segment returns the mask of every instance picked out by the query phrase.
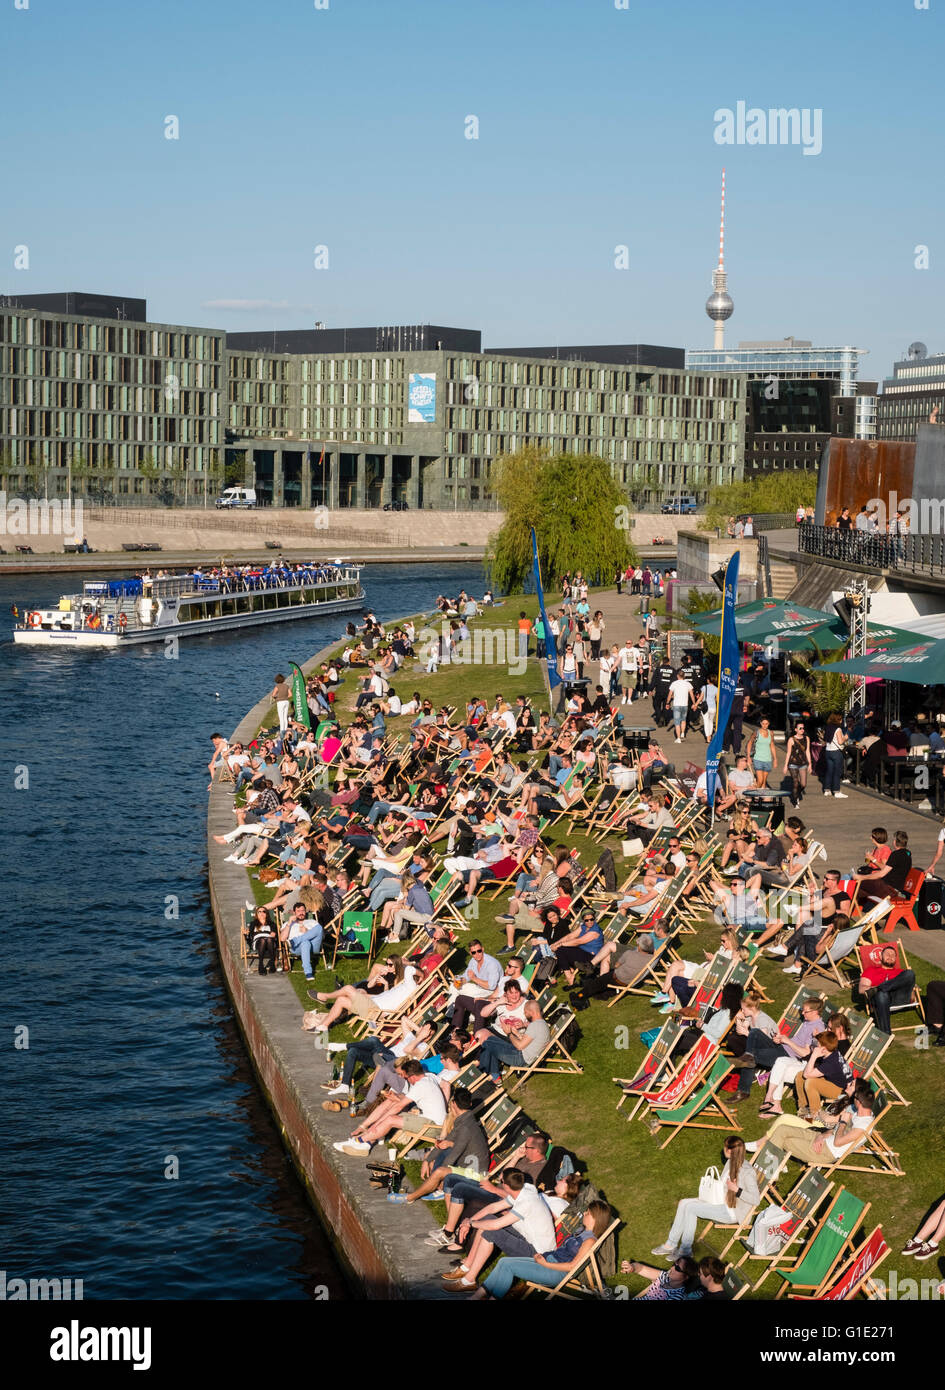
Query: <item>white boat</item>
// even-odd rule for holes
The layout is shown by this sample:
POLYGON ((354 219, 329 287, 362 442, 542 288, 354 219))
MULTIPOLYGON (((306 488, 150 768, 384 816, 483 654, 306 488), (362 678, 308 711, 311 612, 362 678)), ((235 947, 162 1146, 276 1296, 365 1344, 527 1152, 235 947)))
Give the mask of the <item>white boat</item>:
POLYGON ((362 608, 361 564, 340 560, 245 565, 133 579, 85 581, 82 593, 63 595, 54 609, 28 609, 14 628, 14 642, 28 645, 79 648, 115 648, 256 625, 362 608))

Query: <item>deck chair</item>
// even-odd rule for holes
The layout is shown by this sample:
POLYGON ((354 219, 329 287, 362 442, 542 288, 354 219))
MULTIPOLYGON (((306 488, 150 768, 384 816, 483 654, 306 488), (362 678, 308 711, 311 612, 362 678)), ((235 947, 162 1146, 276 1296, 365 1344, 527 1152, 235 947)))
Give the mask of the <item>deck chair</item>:
POLYGON ((258 953, 252 946, 252 934, 248 931, 247 914, 246 908, 240 908, 240 950, 241 964, 245 971, 249 969, 251 961, 258 959, 258 953))
POLYGON ((653 1087, 643 1092, 642 1099, 648 1109, 672 1110, 685 1102, 701 1083, 719 1055, 718 1046, 708 1037, 702 1036, 668 1078, 657 1076, 653 1087))
POLYGON ((561 1298, 573 1300, 583 1297, 596 1297, 601 1298, 605 1296, 605 1285, 597 1260, 597 1254, 606 1241, 613 1236, 621 1223, 617 1217, 598 1238, 587 1244, 586 1252, 582 1254, 580 1262, 573 1268, 563 1272, 560 1281, 554 1286, 543 1285, 525 1280, 524 1298, 534 1292, 547 1299, 561 1298))
POLYGON ((671 1017, 666 1020, 648 1051, 635 1078, 611 1078, 621 1089, 621 1096, 616 1108, 621 1109, 625 1100, 632 1099, 634 1103, 626 1119, 631 1121, 645 1101, 646 1093, 658 1091, 660 1082, 673 1075, 676 1069, 672 1061, 672 1052, 683 1030, 682 1023, 671 1017))
POLYGON ((488 1142, 490 1154, 495 1153, 502 1139, 515 1119, 522 1114, 522 1107, 505 1092, 501 1091, 480 1117, 482 1126, 488 1142))
MULTIPOLYGON (((904 971, 910 968, 904 945, 901 941, 878 943, 861 943, 857 948, 861 971, 869 966, 880 963, 881 953, 888 948, 897 951, 897 963, 904 971)), ((919 986, 916 982, 911 988, 895 989, 890 1001, 890 1014, 915 1010, 924 1025, 925 1020, 925 1011, 919 986)), ((899 1028, 892 1027, 892 1032, 912 1031, 913 1025, 906 1025, 899 1028)))
POLYGON ((786 1214, 777 1224, 784 1239, 781 1248, 773 1254, 757 1254, 745 1236, 739 1237, 738 1244, 743 1248, 735 1268, 741 1269, 747 1260, 760 1263, 762 1267, 759 1276, 751 1286, 753 1293, 762 1287, 775 1265, 784 1262, 786 1254, 803 1240, 816 1212, 833 1189, 834 1184, 823 1175, 819 1169, 810 1168, 785 1197, 779 1199, 778 1205, 786 1214))
POLYGON ((841 973, 840 967, 858 962, 855 952, 860 939, 869 928, 861 919, 854 924, 838 933, 833 943, 827 950, 808 965, 807 974, 820 976, 845 988, 850 983, 841 973))
POLYGON ((745 1233, 750 1230, 755 1218, 765 1202, 780 1202, 776 1185, 788 1161, 787 1153, 766 1139, 759 1149, 749 1160, 757 1175, 759 1192, 759 1203, 741 1222, 719 1222, 709 1219, 699 1237, 700 1243, 704 1243, 709 1232, 715 1230, 733 1232, 720 1253, 720 1259, 724 1257, 733 1244, 745 1233))
POLYGON ((750 1286, 748 1280, 741 1275, 736 1267, 730 1265, 726 1270, 722 1283, 723 1289, 729 1301, 737 1301, 747 1293, 750 1286))
POLYGON ((735 1114, 722 1098, 721 1087, 732 1070, 729 1058, 718 1056, 702 1083, 682 1104, 672 1109, 653 1108, 651 1125, 656 1134, 661 1127, 667 1126, 670 1131, 660 1148, 664 1150, 683 1129, 708 1129, 732 1133, 740 1132, 741 1127, 735 1114))
POLYGON ((883 1298, 885 1294, 873 1277, 876 1270, 891 1252, 884 1238, 881 1226, 877 1226, 851 1254, 841 1268, 836 1272, 833 1282, 824 1290, 814 1295, 793 1294, 794 1299, 815 1299, 819 1301, 852 1301, 861 1290, 869 1299, 883 1298))
POLYGON ((331 965, 334 970, 339 953, 345 957, 358 956, 366 956, 369 960, 373 953, 375 934, 375 914, 368 909, 345 911, 337 931, 331 965))
POLYGON ((672 952, 673 937, 669 936, 664 939, 655 941, 653 952, 644 963, 632 980, 625 984, 617 982, 610 983, 608 988, 615 993, 607 1002, 607 1008, 612 1007, 629 994, 648 996, 653 985, 659 986, 654 972, 666 963, 664 957, 668 957, 672 952))
POLYGON ((910 931, 919 931, 915 915, 915 907, 926 876, 924 870, 912 868, 906 876, 903 894, 890 893, 891 907, 884 928, 884 933, 889 934, 899 925, 906 925, 910 931))
POLYGON ((782 1299, 787 1292, 805 1291, 808 1297, 817 1298, 825 1291, 836 1268, 853 1249, 853 1237, 863 1222, 871 1206, 845 1188, 839 1188, 821 1218, 795 1264, 789 1267, 776 1263, 773 1272, 782 1282, 775 1299, 782 1299))
POLYGON ((868 1021, 863 1028, 852 1040, 846 1056, 847 1062, 856 1077, 875 1081, 884 1092, 891 1105, 907 1106, 911 1104, 902 1094, 879 1064, 893 1041, 892 1035, 881 1031, 868 1021))
POLYGON ((891 1176, 904 1176, 904 1170, 899 1161, 899 1154, 891 1148, 878 1129, 879 1122, 891 1109, 890 1101, 883 1090, 876 1090, 874 1094, 874 1114, 869 1127, 865 1130, 863 1139, 854 1147, 844 1152, 839 1159, 827 1161, 817 1165, 826 1173, 831 1174, 838 1171, 851 1172, 880 1173, 891 1176))
POLYGON ((510 1091, 513 1096, 537 1072, 560 1074, 580 1074, 584 1069, 571 1055, 563 1041, 564 1036, 576 1017, 570 1008, 562 1007, 557 1015, 548 1021, 551 1029, 549 1041, 537 1058, 532 1063, 506 1067, 509 1072, 515 1074, 516 1079, 510 1091))

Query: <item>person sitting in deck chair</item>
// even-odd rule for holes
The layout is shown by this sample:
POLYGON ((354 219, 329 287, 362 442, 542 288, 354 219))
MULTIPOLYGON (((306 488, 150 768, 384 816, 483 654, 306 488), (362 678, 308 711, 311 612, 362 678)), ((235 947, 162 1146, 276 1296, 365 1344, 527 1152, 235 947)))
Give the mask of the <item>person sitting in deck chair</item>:
POLYGON ((419 1134, 430 1124, 442 1126, 446 1117, 446 1100, 437 1077, 427 1072, 419 1060, 412 1058, 403 1061, 398 1068, 406 1084, 404 1092, 391 1098, 378 1107, 364 1123, 357 1126, 348 1140, 334 1143, 335 1150, 350 1156, 361 1156, 369 1154, 374 1145, 389 1133, 403 1130, 419 1134))
POLYGON ((891 1030, 891 1017, 890 1006, 891 996, 901 989, 911 989, 916 984, 914 971, 904 969, 899 961, 897 947, 887 946, 882 949, 879 963, 866 968, 857 983, 857 992, 864 1000, 878 1029, 888 1034, 891 1030))
POLYGON ((470 1224, 475 1234, 469 1253, 456 1269, 443 1276, 443 1283, 449 1292, 469 1293, 477 1287, 478 1274, 490 1259, 495 1247, 512 1257, 533 1258, 542 1251, 555 1249, 554 1217, 543 1195, 518 1170, 506 1170, 496 1184, 500 1191, 500 1197, 472 1218, 470 1224))

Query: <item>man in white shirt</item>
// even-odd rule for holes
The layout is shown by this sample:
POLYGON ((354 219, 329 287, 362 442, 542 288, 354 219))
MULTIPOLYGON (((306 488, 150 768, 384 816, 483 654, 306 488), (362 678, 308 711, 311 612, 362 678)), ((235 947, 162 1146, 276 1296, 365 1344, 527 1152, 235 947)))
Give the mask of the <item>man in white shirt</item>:
POLYGON ((336 1143, 332 1146, 338 1151, 350 1156, 363 1156, 369 1154, 372 1147, 389 1133, 399 1130, 420 1134, 428 1125, 442 1125, 446 1116, 446 1099, 436 1077, 426 1071, 417 1059, 407 1059, 397 1067, 407 1084, 403 1093, 382 1104, 365 1123, 354 1130, 349 1140, 336 1143))
POLYGON ((717 804, 717 810, 720 815, 732 808, 746 790, 756 786, 755 778, 749 769, 747 755, 742 754, 737 757, 735 766, 727 777, 728 790, 719 800, 717 804))
POLYGON ((621 705, 631 704, 634 696, 639 659, 639 653, 636 647, 632 645, 628 637, 619 652, 620 683, 622 694, 621 705))
POLYGON ((458 1267, 443 1277, 444 1287, 451 1292, 467 1294, 475 1287, 478 1275, 490 1258, 495 1247, 507 1256, 529 1258, 555 1249, 554 1216, 543 1196, 521 1171, 510 1169, 494 1186, 501 1194, 497 1201, 482 1209, 470 1220, 470 1227, 476 1234, 468 1255, 458 1267))
POLYGON ((676 678, 670 685, 667 693, 666 708, 671 709, 675 736, 674 740, 678 745, 685 737, 689 711, 694 699, 694 689, 692 683, 684 678, 681 667, 677 672, 676 678))

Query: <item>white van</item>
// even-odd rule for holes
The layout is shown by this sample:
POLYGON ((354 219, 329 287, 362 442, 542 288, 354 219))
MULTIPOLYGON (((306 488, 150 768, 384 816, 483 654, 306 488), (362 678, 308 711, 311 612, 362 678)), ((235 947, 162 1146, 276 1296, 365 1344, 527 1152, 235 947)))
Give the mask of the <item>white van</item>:
POLYGON ((224 490, 222 494, 216 500, 215 504, 217 508, 255 508, 257 504, 255 488, 231 487, 224 490))

